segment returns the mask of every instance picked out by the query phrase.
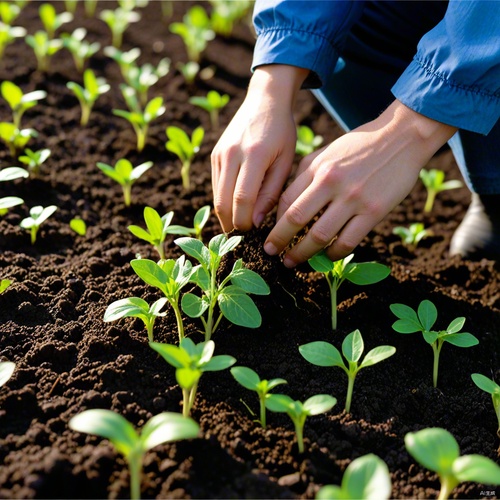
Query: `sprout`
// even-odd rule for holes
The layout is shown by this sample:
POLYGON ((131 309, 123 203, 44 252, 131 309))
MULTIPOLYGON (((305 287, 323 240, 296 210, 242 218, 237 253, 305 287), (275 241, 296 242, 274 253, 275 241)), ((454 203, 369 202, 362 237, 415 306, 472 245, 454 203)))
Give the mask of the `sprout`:
POLYGON ((195 214, 193 221, 193 227, 191 228, 186 227, 178 225, 170 226, 169 231, 173 234, 189 236, 193 236, 197 239, 201 241, 202 239, 202 231, 210 215, 210 206, 207 205, 199 209, 195 214))
POLYGON ((6 197, 0 198, 0 216, 7 214, 9 209, 15 206, 16 206, 20 205, 24 203, 24 200, 18 197, 10 196, 6 197))
POLYGON ((29 172, 23 168, 17 167, 8 167, 0 170, 0 181, 7 181, 14 180, 20 178, 29 178, 29 172))
POLYGON ((89 43, 84 40, 87 33, 86 28, 76 28, 71 35, 66 33, 61 35, 63 41, 64 47, 70 51, 73 57, 77 71, 81 74, 84 70, 86 62, 92 55, 97 53, 100 48, 99 42, 89 43))
POLYGON ((55 8, 51 3, 45 3, 40 6, 39 11, 39 15, 42 22, 45 28, 49 40, 52 40, 54 38, 56 30, 63 24, 73 21, 73 15, 69 12, 64 12, 60 14, 57 14, 55 8))
POLYGON ((37 234, 41 224, 51 216, 57 209, 57 207, 53 205, 47 207, 37 206, 30 208, 30 216, 22 220, 20 224, 22 228, 30 230, 31 236, 31 243, 35 245, 37 234))
POLYGON ((235 23, 246 16, 252 4, 251 0, 241 0, 237 1, 231 0, 210 0, 212 7, 211 22, 213 30, 218 34, 227 37, 231 35, 235 23))
POLYGON ((200 67, 198 63, 193 61, 189 61, 185 63, 181 62, 177 63, 176 67, 184 78, 187 84, 193 84, 200 70, 200 67))
POLYGON ((416 248, 419 242, 423 239, 433 234, 431 231, 424 228, 424 224, 419 222, 411 224, 408 228, 401 226, 396 227, 393 229, 393 233, 401 238, 403 245, 411 249, 416 248))
POLYGON ((132 10, 121 8, 123 7, 119 7, 115 10, 104 9, 100 14, 100 18, 107 24, 111 31, 112 35, 112 45, 116 48, 120 48, 123 40, 123 34, 131 23, 138 22, 141 18, 140 14, 132 10))
POLYGON ((477 373, 473 373, 471 377, 476 386, 482 390, 490 394, 492 397, 493 406, 498 420, 498 425, 497 434, 500 438, 500 385, 495 382, 487 377, 481 374, 477 373))
POLYGON ((48 95, 45 91, 40 90, 31 92, 24 94, 20 88, 15 84, 6 80, 1 83, 0 90, 3 97, 7 102, 12 110, 13 122, 16 128, 20 128, 21 124, 21 118, 26 111, 36 105, 38 100, 39 101, 43 99, 48 95))
POLYGON ((420 173, 420 177, 427 191, 427 199, 424 208, 425 213, 431 212, 433 207, 436 196, 441 191, 459 188, 463 186, 462 182, 455 180, 444 182, 445 175, 443 171, 436 169, 431 169, 428 171, 425 169, 421 169, 420 173))
POLYGON ((74 218, 70 220, 69 225, 72 230, 76 233, 81 236, 85 236, 87 231, 87 227, 85 221, 79 218, 74 218))
MULTIPOLYGON (((6 47, 10 44, 17 38, 22 38, 26 36, 26 30, 22 27, 13 27, 3 23, 4 22, 0 22, 0 59, 2 58, 6 47)), ((5 4, 8 2, 3 2, 1 3, 5 4)))
POLYGON ((30 175, 35 176, 35 177, 39 175, 41 165, 47 160, 51 153, 50 149, 43 149, 38 151, 34 151, 28 148, 24 150, 25 155, 19 156, 18 160, 26 165, 27 165, 30 175))
POLYGON ((220 110, 226 106, 230 99, 229 95, 226 94, 222 95, 214 90, 210 90, 205 97, 196 96, 189 99, 190 103, 200 107, 209 113, 210 117, 211 124, 213 128, 218 128, 219 124, 219 114, 220 110))
POLYGON ((0 139, 4 141, 8 147, 12 157, 16 157, 20 151, 24 149, 30 138, 39 136, 35 130, 30 128, 26 129, 18 129, 13 123, 7 122, 0 122, 0 139))
POLYGON ((10 27, 15 20, 19 15, 21 11, 20 6, 13 2, 9 1, 0 1, 0 18, 2 23, 10 27))
POLYGON ((296 153, 303 157, 308 155, 315 151, 324 141, 323 137, 319 135, 315 135, 311 128, 305 125, 302 125, 297 128, 297 132, 296 153))
POLYGON ((37 69, 42 72, 46 72, 49 70, 50 66, 51 57, 63 47, 63 41, 60 39, 51 39, 46 31, 38 31, 33 35, 27 35, 25 39, 26 42, 34 51, 35 56, 37 60, 37 69))

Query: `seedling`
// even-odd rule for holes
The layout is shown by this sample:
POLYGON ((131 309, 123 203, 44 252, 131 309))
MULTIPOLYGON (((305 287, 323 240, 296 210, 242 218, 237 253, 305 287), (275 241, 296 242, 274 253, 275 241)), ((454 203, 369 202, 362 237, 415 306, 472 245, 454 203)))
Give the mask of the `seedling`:
POLYGON ((184 332, 183 321, 179 303, 181 289, 188 284, 193 272, 193 268, 191 262, 187 261, 183 255, 176 260, 170 259, 166 260, 162 260, 158 263, 147 259, 135 259, 131 261, 131 266, 139 277, 146 283, 161 290, 174 310, 178 328, 179 338, 181 341, 184 337, 184 332))
POLYGON ((251 6, 251 2, 248 0, 243 0, 236 2, 232 0, 211 0, 210 2, 212 6, 211 23, 213 29, 216 33, 228 38, 231 34, 235 23, 246 16, 251 6))
POLYGON ((357 500, 361 499, 370 500, 388 500, 391 496, 392 487, 389 469, 384 461, 374 454, 368 454, 353 460, 346 469, 342 478, 341 486, 332 485, 328 485, 321 488, 316 495, 315 500, 357 500))
POLYGON ((8 213, 8 210, 13 207, 16 206, 20 205, 24 203, 24 200, 18 197, 8 196, 10 197, 6 197, 0 198, 0 216, 3 216, 8 213))
POLYGON ((76 68, 79 73, 83 72, 87 61, 90 57, 97 53, 100 48, 100 44, 98 42, 90 43, 84 40, 87 33, 86 28, 76 28, 72 34, 62 34, 61 36, 65 48, 66 48, 71 52, 76 68))
POLYGON ((199 381, 203 373, 209 371, 218 371, 226 369, 233 365, 237 361, 234 357, 227 355, 221 355, 213 356, 215 345, 214 341, 209 341, 196 344, 189 337, 181 339, 179 346, 153 342, 149 345, 162 356, 167 362, 176 368, 176 379, 182 389, 183 397, 183 415, 188 418, 195 401, 199 381))
POLYGON ((20 178, 29 178, 29 172, 23 168, 17 167, 8 167, 0 170, 0 181, 7 181, 14 180, 20 178))
POLYGON ((193 84, 197 75, 200 71, 200 67, 199 64, 193 61, 189 61, 185 63, 181 62, 177 63, 176 67, 180 73, 181 73, 185 80, 188 85, 193 84))
POLYGON ((189 60, 195 62, 199 63, 203 52, 207 46, 207 42, 215 39, 215 33, 211 28, 210 20, 204 8, 198 4, 189 9, 183 18, 183 22, 175 22, 170 24, 169 28, 171 32, 180 36, 184 42, 189 60))
POLYGON ((332 367, 340 367, 346 374, 348 378, 348 385, 345 408, 346 413, 350 412, 354 384, 357 373, 362 369, 376 364, 393 355, 397 350, 392 346, 384 345, 376 347, 368 352, 360 364, 361 356, 364 350, 364 342, 359 330, 355 330, 346 336, 342 344, 342 353, 347 361, 347 363, 345 363, 338 349, 329 343, 321 341, 317 341, 306 344, 299 347, 299 351, 304 358, 311 363, 317 366, 332 367))
POLYGON ((184 294, 181 303, 182 309, 190 318, 201 318, 204 329, 206 341, 210 340, 217 328, 222 318, 226 317, 231 323, 249 328, 258 328, 261 324, 262 318, 255 304, 248 294, 267 295, 271 292, 263 278, 253 271, 244 267, 242 259, 238 259, 234 264, 231 272, 219 282, 218 277, 218 272, 223 256, 232 251, 242 240, 242 236, 233 236, 229 238, 224 234, 212 238, 207 247, 198 239, 186 237, 176 239, 175 243, 188 255, 196 259, 200 264, 190 278, 202 291, 201 297, 191 293, 184 294), (217 304, 220 309, 219 316, 215 318, 215 312, 217 304))
POLYGON ((35 245, 37 234, 41 224, 49 218, 57 209, 57 207, 53 205, 47 207, 37 206, 30 208, 30 216, 22 220, 20 224, 22 228, 30 230, 31 236, 31 243, 35 245))
POLYGON ((150 122, 164 114, 166 108, 163 105, 163 97, 158 97, 154 98, 146 104, 144 111, 142 111, 136 96, 134 89, 125 85, 120 85, 121 89, 130 111, 114 109, 112 110, 114 115, 124 118, 132 125, 137 137, 137 151, 139 152, 143 150, 147 139, 150 122))
POLYGON ((69 422, 70 429, 78 432, 92 434, 108 439, 119 453, 123 455, 128 464, 130 475, 130 489, 131 499, 139 499, 143 460, 145 453, 156 446, 164 443, 196 438, 199 432, 199 425, 191 419, 184 417, 177 413, 164 412, 154 416, 143 426, 140 434, 136 431, 131 423, 122 416, 110 410, 100 409, 91 409, 74 416, 69 422))
POLYGON ((350 262, 355 255, 351 254, 343 259, 334 262, 330 260, 323 250, 308 260, 312 268, 316 271, 324 274, 330 289, 331 305, 332 329, 337 330, 337 291, 342 283, 346 280, 358 285, 366 285, 376 283, 386 278, 390 273, 390 268, 384 265, 375 262, 355 263, 350 262))
POLYGON ((476 386, 487 393, 491 394, 492 398, 493 405, 498 421, 498 427, 497 434, 500 438, 500 385, 495 382, 487 377, 481 374, 477 373, 473 373, 471 377, 476 386))
POLYGON ((420 177, 427 191, 427 197, 424 209, 425 213, 431 212, 433 207, 436 196, 442 191, 459 188, 463 186, 462 181, 456 180, 444 181, 445 175, 443 171, 436 169, 425 170, 427 169, 421 169, 420 173, 420 177))
POLYGON ((281 378, 276 378, 269 380, 263 379, 261 380, 257 373, 248 367, 238 366, 230 369, 231 373, 237 382, 247 389, 251 390, 256 392, 258 396, 260 405, 260 422, 262 427, 266 427, 266 408, 265 404, 266 400, 270 395, 270 391, 275 387, 281 384, 285 384, 288 382, 281 378))
POLYGON ((207 93, 206 97, 196 96, 190 98, 189 102, 203 109, 209 113, 210 119, 211 124, 214 129, 218 128, 219 124, 219 116, 220 110, 224 108, 228 103, 230 99, 229 95, 225 94, 221 95, 216 90, 211 90, 207 93))
POLYGON ((168 140, 165 146, 167 150, 177 155, 182 164, 181 169, 181 175, 183 187, 186 191, 190 191, 191 187, 190 176, 190 168, 195 155, 199 150, 204 137, 204 129, 201 127, 197 127, 193 132, 190 138, 181 128, 174 126, 170 126, 166 128, 166 133, 168 140))
POLYGON ((6 25, 11 26, 12 24, 19 15, 21 11, 21 7, 15 3, 8 1, 0 1, 0 18, 2 23, 6 25))
POLYGON ((88 123, 92 109, 98 97, 103 94, 109 91, 110 87, 104 78, 98 78, 91 69, 84 70, 83 79, 83 87, 74 82, 69 82, 66 84, 69 89, 73 91, 79 102, 81 107, 81 117, 80 124, 85 127, 88 123))
POLYGON ((121 8, 123 7, 119 7, 114 10, 105 9, 100 14, 100 19, 104 21, 107 24, 111 31, 112 37, 112 45, 116 48, 120 48, 123 40, 123 34, 131 23, 138 22, 141 18, 140 14, 132 10, 121 8))
POLYGON ((64 24, 73 21, 73 15, 69 12, 64 12, 58 15, 53 5, 49 3, 45 3, 40 6, 39 11, 39 15, 47 34, 49 39, 53 39, 55 35, 56 30, 64 24))
POLYGON ((104 48, 104 54, 117 62, 120 68, 121 73, 123 77, 128 73, 129 68, 133 66, 135 61, 137 60, 141 53, 139 48, 135 47, 130 50, 126 52, 123 52, 117 48, 112 46, 108 46, 104 48))
POLYGON ((125 205, 130 207, 131 201, 131 189, 133 184, 148 170, 153 166, 153 162, 149 161, 141 164, 135 167, 133 167, 130 161, 124 158, 118 160, 114 167, 104 163, 100 162, 97 163, 97 167, 105 174, 120 184, 122 187, 125 205))
MULTIPOLYGON (((11 377, 15 369, 15 363, 8 361, 2 361, 4 362, 0 362, 0 387, 4 385, 11 377)), ((10 281, 8 280, 2 280, 2 284, 5 281, 10 281)))
POLYGON ((84 0, 84 4, 85 14, 88 18, 90 18, 94 17, 97 4, 97 0, 84 0))
POLYGON ((453 435, 443 428, 427 428, 417 432, 405 434, 405 447, 410 454, 419 464, 437 473, 441 483, 441 487, 438 500, 446 500, 450 495, 452 491, 459 483, 467 481, 493 485, 500 485, 500 466, 485 456, 474 454, 460 456, 459 446, 453 435))
POLYGON ((401 238, 403 245, 411 249, 416 248, 421 240, 431 235, 433 233, 429 230, 425 229, 423 223, 418 222, 411 224, 408 228, 401 226, 396 227, 393 229, 393 233, 401 238))
POLYGON ((26 111, 37 104, 37 102, 43 99, 47 96, 47 92, 40 90, 31 92, 24 94, 20 87, 10 81, 7 80, 2 82, 0 88, 2 96, 6 100, 12 111, 13 123, 17 129, 21 127, 21 118, 26 111))
POLYGON ((28 166, 28 171, 31 175, 35 177, 40 174, 40 168, 43 163, 47 160, 51 153, 50 149, 44 149, 36 151, 26 148, 24 152, 26 154, 19 156, 18 160, 28 166))
POLYGON ((464 332, 459 333, 465 322, 465 317, 459 317, 453 320, 449 325, 446 330, 436 331, 431 330, 437 319, 437 310, 434 304, 428 300, 424 300, 419 304, 417 312, 407 305, 395 303, 390 305, 390 309, 399 319, 391 326, 395 331, 405 334, 414 333, 420 331, 423 336, 425 341, 431 346, 434 355, 433 372, 433 386, 437 387, 438 374, 440 353, 443 345, 446 342, 459 347, 469 347, 479 344, 478 340, 474 335, 464 332))
POLYGON ((323 137, 319 135, 315 135, 312 129, 306 125, 302 125, 297 128, 297 132, 296 153, 304 157, 310 154, 316 150, 324 141, 323 137))
MULTIPOLYGON (((0 281, 0 294, 4 292, 12 284, 12 280, 8 279, 3 279, 1 280, 0 281)), ((3 365, 0 362, 0 370, 1 370, 3 365)), ((0 386, 4 384, 1 383, 1 376, 0 379, 0 386)))
POLYGON ((34 53, 37 60, 37 69, 41 72, 47 72, 49 69, 52 56, 60 50, 63 46, 63 41, 60 39, 49 38, 47 32, 39 30, 33 35, 27 35, 25 38, 26 43, 34 50, 34 53))
POLYGON ((30 128, 26 129, 18 129, 13 123, 7 122, 0 122, 0 139, 4 141, 7 146, 12 157, 16 158, 20 151, 24 149, 30 138, 37 137, 38 133, 33 129, 30 128))
POLYGON ((287 413, 291 419, 295 427, 299 453, 304 453, 303 429, 305 422, 308 416, 316 415, 327 412, 336 404, 337 400, 332 396, 324 394, 319 394, 308 398, 305 402, 295 401, 287 395, 279 394, 270 394, 265 403, 269 411, 287 413))
MULTIPOLYGON (((4 23, 0 21, 0 60, 3 56, 6 47, 10 44, 17 38, 22 38, 26 36, 26 30, 22 27, 14 27, 4 23)), ((5 4, 9 2, 7 2, 1 2, 5 4)))
POLYGON ((153 330, 156 318, 166 316, 165 312, 160 312, 169 299, 163 297, 154 302, 151 306, 143 299, 136 297, 129 297, 111 303, 107 308, 104 315, 104 322, 114 321, 126 317, 136 317, 143 321, 147 331, 149 342, 153 342, 153 330))
POLYGON ((201 241, 202 241, 202 231, 210 215, 210 206, 207 205, 199 209, 195 214, 193 221, 193 227, 191 228, 186 227, 178 225, 171 226, 169 231, 173 234, 189 236, 193 236, 201 241))
POLYGON ((73 218, 72 220, 71 218, 69 225, 72 230, 76 233, 81 236, 85 236, 87 231, 87 227, 85 221, 79 218, 73 218))

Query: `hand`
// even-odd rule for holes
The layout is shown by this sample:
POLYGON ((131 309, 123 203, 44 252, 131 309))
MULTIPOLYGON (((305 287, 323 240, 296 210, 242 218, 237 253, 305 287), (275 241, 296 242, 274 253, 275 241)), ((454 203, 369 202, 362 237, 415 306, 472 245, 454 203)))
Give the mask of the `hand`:
POLYGON ((307 70, 290 66, 277 65, 259 67, 252 78, 247 95, 245 100, 212 152, 212 180, 215 210, 224 231, 228 232, 234 228, 241 230, 249 230, 253 225, 259 226, 265 216, 277 203, 285 182, 289 177, 295 153, 296 135, 296 127, 292 111, 296 94, 307 74, 307 70))
POLYGON ((327 254, 333 261, 347 256, 385 215, 403 200, 415 184, 420 170, 438 149, 455 133, 456 129, 425 117, 411 110, 396 100, 380 117, 344 135, 328 146, 304 158, 298 169, 296 179, 282 195, 278 207, 277 223, 269 235, 264 246, 267 253, 274 255, 283 251, 292 240, 316 215, 321 214, 302 240, 287 252, 284 262, 287 267, 292 267, 307 260, 323 248, 327 248, 327 254))

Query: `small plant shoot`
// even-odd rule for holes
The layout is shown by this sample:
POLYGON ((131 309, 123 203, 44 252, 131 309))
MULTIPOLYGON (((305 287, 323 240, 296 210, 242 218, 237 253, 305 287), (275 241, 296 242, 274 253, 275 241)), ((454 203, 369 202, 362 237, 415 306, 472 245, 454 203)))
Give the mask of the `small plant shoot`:
POLYGON ((216 33, 225 37, 229 37, 231 35, 235 23, 245 17, 248 13, 252 4, 252 2, 248 0, 241 0, 236 2, 232 0, 211 0, 210 2, 212 6, 211 21, 211 26, 216 33))
POLYGON ((30 231, 31 237, 31 243, 35 244, 37 237, 38 231, 42 223, 46 221, 57 209, 57 207, 53 205, 45 207, 41 206, 35 206, 30 209, 30 216, 22 220, 20 224, 21 227, 30 231))
POLYGON ((411 250, 415 249, 418 245, 421 240, 433 234, 431 231, 426 229, 425 228, 423 223, 417 222, 418 223, 413 223, 408 227, 398 226, 393 229, 393 234, 399 236, 404 246, 411 250))
POLYGON ((6 144, 9 149, 10 155, 14 158, 18 156, 19 152, 23 150, 30 139, 39 135, 35 130, 30 128, 26 129, 18 129, 13 123, 7 122, 0 122, 0 139, 6 144))
POLYGON ((85 37, 87 33, 86 28, 78 28, 71 34, 62 34, 61 37, 64 47, 70 51, 73 57, 77 71, 81 73, 84 71, 86 63, 90 57, 97 53, 100 48, 100 44, 96 42, 92 43, 85 41, 85 37))
POLYGON ((247 367, 241 366, 238 366, 231 368, 230 372, 238 383, 247 389, 256 392, 258 396, 260 405, 260 419, 259 421, 262 427, 266 427, 266 408, 265 404, 266 400, 270 395, 270 391, 277 386, 282 384, 286 384, 288 382, 281 378, 276 378, 268 380, 264 379, 260 379, 259 375, 253 370, 247 367))
POLYGON ((348 378, 348 385, 345 408, 346 412, 350 413, 354 384, 357 373, 362 369, 380 362, 393 355, 396 351, 395 347, 385 345, 379 346, 369 351, 360 363, 360 360, 364 350, 364 342, 359 330, 355 330, 346 336, 342 344, 342 353, 347 362, 344 361, 341 354, 338 349, 329 343, 321 341, 317 341, 306 344, 299 347, 299 351, 304 358, 309 362, 317 366, 330 367, 338 367, 345 371, 348 378))
POLYGON ((76 233, 81 236, 86 236, 87 228, 85 221, 79 218, 74 218, 70 220, 69 225, 72 230, 76 233))
POLYGON ((458 443, 451 433, 441 428, 426 428, 420 431, 406 434, 404 441, 407 451, 420 465, 438 474, 442 486, 437 500, 444 500, 448 499, 454 488, 462 482, 468 481, 491 485, 500 485, 500 466, 485 456, 474 454, 460 456, 460 451, 458 443))
POLYGON ((124 33, 130 24, 137 22, 141 19, 140 13, 119 7, 115 10, 105 9, 100 14, 100 19, 104 21, 108 26, 112 35, 112 46, 119 49, 122 45, 124 33))
POLYGON ((23 168, 17 167, 8 167, 0 170, 0 182, 14 180, 20 178, 29 178, 29 172, 23 168))
POLYGON ((427 199, 424 208, 424 212, 428 213, 432 211, 437 194, 443 191, 453 189, 459 188, 463 186, 462 182, 457 180, 444 181, 445 174, 442 170, 434 169, 427 170, 425 169, 421 169, 419 176, 423 183, 427 191, 427 199))
POLYGON ((407 305, 395 303, 390 305, 391 311, 395 314, 398 319, 392 326, 395 331, 404 334, 414 333, 420 331, 423 336, 425 341, 431 346, 434 355, 433 372, 433 386, 437 387, 440 353, 443 345, 446 342, 459 347, 469 347, 479 344, 478 340, 474 335, 464 332, 460 332, 465 322, 465 317, 459 317, 453 320, 449 325, 446 330, 434 331, 432 329, 437 319, 438 312, 434 304, 428 300, 424 300, 419 304, 417 312, 407 305))
MULTIPOLYGON (((4 54, 6 47, 15 41, 16 38, 24 38, 27 32, 26 32, 25 28, 18 26, 10 26, 4 22, 0 22, 0 61, 4 54)), ((9 2, 2 2, 2 4, 6 4, 9 2)))
MULTIPOLYGON (((12 283, 12 280, 8 279, 4 279, 0 280, 0 294, 4 292, 9 288, 12 283)), ((2 385, 1 383, 0 385, 2 385)))
POLYGON ((13 123, 18 130, 21 126, 21 118, 26 111, 36 105, 38 101, 46 98, 47 94, 44 90, 35 91, 24 94, 20 87, 13 83, 7 80, 2 82, 0 89, 3 98, 5 99, 12 111, 13 123))
POLYGON ((31 176, 36 177, 40 174, 41 166, 47 160, 51 153, 51 149, 44 149, 36 151, 26 148, 23 155, 19 156, 18 160, 26 165, 31 176))
POLYGON ((355 254, 351 254, 345 258, 334 262, 330 260, 323 250, 308 260, 311 267, 316 271, 324 274, 330 289, 331 303, 332 329, 337 330, 337 291, 342 283, 346 280, 358 285, 366 285, 376 283, 386 278, 390 273, 390 268, 384 265, 375 262, 355 263, 351 262, 355 254))
POLYGON ((46 31, 39 30, 33 35, 27 35, 25 38, 26 43, 33 49, 37 62, 37 69, 41 72, 47 72, 50 68, 50 63, 53 55, 59 51, 63 46, 63 41, 59 39, 50 38, 46 31))
POLYGON ((306 125, 302 125, 297 128, 297 132, 296 153, 301 156, 304 157, 312 153, 322 144, 324 140, 322 136, 315 135, 312 129, 306 125))
POLYGON ((214 356, 215 344, 213 341, 209 341, 195 344, 190 338, 186 337, 180 340, 179 346, 153 342, 149 345, 162 356, 167 362, 176 368, 176 379, 182 390, 183 396, 183 415, 188 418, 195 401, 199 380, 204 372, 225 370, 234 364, 237 360, 233 357, 228 355, 220 355, 214 356))
POLYGON ((385 462, 377 456, 373 454, 368 454, 353 460, 348 466, 343 474, 342 481, 340 486, 332 485, 328 485, 321 488, 315 496, 315 500, 388 500, 391 496, 392 485, 389 470, 385 462))
POLYGON ((54 38, 57 29, 58 29, 64 24, 71 22, 73 19, 73 15, 69 12, 65 12, 58 14, 57 13, 54 6, 50 3, 43 3, 39 8, 39 16, 42 22, 48 36, 49 40, 54 38))
POLYGON ((82 433, 92 434, 109 440, 118 452, 123 455, 128 464, 130 475, 130 491, 131 499, 139 499, 140 495, 143 460, 145 453, 158 445, 186 439, 192 439, 198 437, 199 427, 196 422, 177 413, 165 412, 156 415, 146 422, 138 434, 133 425, 121 415, 110 410, 102 409, 91 409, 74 416, 69 422, 70 429, 82 433))
POLYGON ((206 205, 198 210, 195 214, 193 221, 193 227, 190 228, 178 225, 174 225, 170 227, 170 230, 173 234, 189 236, 193 236, 201 241, 202 239, 202 231, 210 215, 210 211, 211 209, 209 205, 206 205))
POLYGON ((266 400, 266 407, 271 411, 276 412, 287 413, 294 424, 299 453, 303 453, 304 449, 303 430, 307 417, 328 412, 337 402, 336 398, 325 394, 319 394, 311 397, 302 403, 301 401, 295 401, 287 395, 279 394, 271 394, 266 400))
POLYGON ((255 304, 248 294, 265 295, 270 294, 270 289, 261 276, 244 266, 242 259, 238 259, 234 264, 232 270, 226 277, 219 281, 218 272, 223 257, 234 249, 242 240, 242 236, 233 236, 229 238, 222 234, 212 238, 207 247, 198 239, 187 237, 176 239, 175 243, 189 256, 194 258, 200 263, 192 274, 191 279, 202 291, 201 297, 190 292, 183 295, 181 305, 184 312, 191 318, 201 318, 204 329, 206 341, 210 340, 223 316, 233 324, 249 328, 258 328, 261 324, 262 318, 255 304), (216 310, 217 304, 221 312, 217 315, 216 310))
MULTIPOLYGON (((4 362, 0 362, 0 387, 4 385, 11 377, 14 371, 16 366, 15 363, 8 361, 2 361, 4 362)), ((2 280, 2 284, 4 280, 2 280)))
POLYGON ((24 200, 18 197, 8 196, 10 197, 6 197, 0 198, 0 216, 4 216, 8 213, 9 209, 22 204, 24 203, 24 200))
POLYGON ((197 106, 201 108, 209 113, 211 125, 213 129, 217 129, 219 126, 219 118, 220 110, 224 108, 228 103, 230 99, 229 95, 225 94, 221 95, 216 90, 210 90, 205 97, 199 96, 190 97, 189 102, 192 104, 197 106))
POLYGON ((475 385, 480 389, 491 395, 492 399, 493 406, 497 417, 498 423, 497 435, 500 437, 500 385, 491 379, 481 374, 477 373, 473 373, 471 377, 475 385))
POLYGON ((177 63, 176 67, 183 77, 185 81, 188 85, 192 85, 195 81, 196 77, 200 71, 200 66, 197 62, 189 61, 185 63, 181 62, 177 63))

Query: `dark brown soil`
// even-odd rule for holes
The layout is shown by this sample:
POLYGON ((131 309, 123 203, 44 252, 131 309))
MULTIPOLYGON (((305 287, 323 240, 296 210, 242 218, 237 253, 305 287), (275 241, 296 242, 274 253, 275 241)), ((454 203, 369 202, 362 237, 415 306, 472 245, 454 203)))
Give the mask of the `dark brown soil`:
MULTIPOLYGON (((68 419, 87 408, 107 408, 119 412, 137 426, 161 411, 180 411, 181 394, 172 369, 150 347, 141 321, 130 319, 104 324, 102 315, 111 301, 135 295, 151 302, 160 296, 136 276, 128 263, 137 255, 156 259, 153 250, 126 230, 129 224, 142 224, 143 207, 148 204, 162 213, 175 210, 174 223, 189 225, 197 208, 211 203, 210 151, 243 99, 249 76, 253 37, 247 25, 240 25, 230 39, 218 38, 209 44, 201 65, 215 67, 215 77, 188 88, 174 64, 187 58, 180 38, 169 33, 167 20, 161 18, 159 2, 150 2, 140 21, 125 32, 123 50, 140 46, 142 63, 169 56, 173 67, 150 94, 164 96, 167 112, 153 124, 146 149, 137 155, 134 134, 128 122, 112 114, 112 109, 125 107, 118 87, 121 79, 116 63, 99 52, 91 61, 91 67, 112 84, 112 91, 98 99, 88 127, 79 127, 80 107, 65 82, 79 79, 67 50, 55 54, 49 74, 38 73, 32 51, 20 39, 8 47, 0 65, 0 80, 10 79, 25 90, 46 89, 50 97, 25 113, 22 126, 35 128, 40 135, 28 145, 33 149, 50 148, 52 153, 39 178, 0 183, 0 196, 17 195, 26 201, 0 219, 0 277, 14 282, 0 297, 0 359, 16 362, 16 372, 0 393, 0 498, 121 498, 129 495, 129 476, 124 462, 107 441, 68 430, 68 419), (182 191, 178 160, 165 150, 165 128, 172 123, 190 131, 201 124, 209 131, 191 172, 196 185, 190 194, 182 191), (135 165, 151 160, 155 165, 133 186, 133 206, 125 209, 120 187, 98 170, 95 162, 113 164, 124 156, 135 165), (222 113, 220 129, 211 131, 207 113, 186 102, 191 95, 204 95, 211 88, 230 94, 231 102, 222 113), (33 205, 58 205, 57 213, 43 225, 35 246, 19 224, 33 205), (67 224, 78 215, 90 226, 86 237, 75 236, 67 224)), ((289 382, 282 391, 301 401, 317 393, 332 393, 339 401, 330 413, 308 419, 305 430, 306 452, 299 455, 291 422, 283 415, 269 414, 267 430, 259 427, 245 406, 257 410, 256 396, 238 385, 227 371, 203 375, 192 417, 201 425, 200 439, 157 447, 147 454, 142 492, 144 498, 313 498, 320 485, 338 483, 351 459, 373 452, 386 462, 391 472, 394 498, 435 498, 439 488, 438 476, 423 469, 404 450, 405 433, 434 425, 448 429, 457 438, 463 454, 480 453, 500 463, 499 441, 491 398, 474 385, 469 375, 475 371, 500 380, 499 270, 493 261, 469 262, 447 256, 449 241, 471 198, 466 188, 441 193, 432 216, 422 216, 425 192, 419 183, 405 201, 378 225, 355 252, 355 261, 377 260, 392 267, 389 279, 363 289, 346 282, 339 291, 339 331, 332 333, 329 321, 329 298, 325 281, 305 265, 292 272, 262 252, 262 244, 273 220, 247 235, 235 253, 269 282, 271 295, 256 299, 263 316, 262 328, 251 330, 222 323, 215 337, 216 353, 233 355, 239 364, 252 367, 264 378, 283 377, 289 382), (398 301, 416 307, 422 299, 431 299, 439 309, 438 327, 444 328, 456 316, 466 316, 465 329, 478 337, 480 344, 467 350, 448 345, 443 348, 438 390, 431 387, 432 354, 420 334, 402 336, 393 331, 389 305, 398 301), (396 346, 396 356, 358 374, 351 414, 344 413, 346 381, 341 370, 313 367, 300 356, 297 346, 313 340, 327 340, 338 346, 354 328, 362 332, 367 350, 382 343, 396 346), (422 220, 435 233, 412 252, 392 236, 392 227, 422 220)), ((330 141, 341 133, 311 95, 304 90, 297 107, 297 118, 330 141)), ((78 9, 78 21, 62 27, 65 32, 85 25, 89 38, 110 45, 110 33, 102 21, 86 19, 78 9)), ((453 490, 456 498, 500 497, 498 488, 466 483, 453 490)), ((155 340, 172 343, 178 339, 172 310, 155 326, 155 340)), ((40 28, 36 2, 30 2, 17 22, 31 33, 40 28)), ((445 170, 449 178, 461 178, 450 152, 441 152, 430 164, 445 170)), ((202 341, 198 322, 186 318, 186 329, 195 341, 202 341)), ((221 230, 213 214, 204 233, 205 242, 221 230)), ((0 155, 1 168, 17 164, 3 146, 0 155)), ((175 2, 174 18, 178 21, 190 3, 175 2)), ((10 111, 3 99, 0 103, 0 120, 10 121, 10 111)), ((168 257, 181 255, 171 237, 167 245, 168 257)), ((116 4, 98 2, 99 10, 116 4)))

